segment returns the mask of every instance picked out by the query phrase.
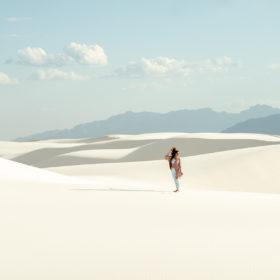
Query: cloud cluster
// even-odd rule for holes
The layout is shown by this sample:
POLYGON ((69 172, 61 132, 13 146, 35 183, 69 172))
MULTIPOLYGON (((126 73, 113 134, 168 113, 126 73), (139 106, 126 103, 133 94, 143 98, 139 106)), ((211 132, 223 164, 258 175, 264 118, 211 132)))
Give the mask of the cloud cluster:
POLYGON ((45 50, 41 48, 37 48, 27 47, 18 51, 18 62, 22 64, 37 66, 60 66, 70 62, 75 62, 79 64, 93 65, 98 66, 103 66, 107 65, 107 57, 102 47, 96 45, 92 45, 80 44, 72 42, 66 47, 64 49, 65 54, 48 54, 45 50))
POLYGON ((76 81, 87 80, 90 78, 87 76, 82 76, 77 74, 73 72, 65 72, 58 69, 50 69, 46 70, 38 70, 35 74, 31 76, 31 79, 40 80, 74 80, 76 81))
POLYGON ((213 72, 223 71, 227 71, 231 68, 236 67, 240 67, 241 63, 238 61, 233 61, 230 57, 224 56, 218 58, 212 59, 208 59, 204 61, 194 63, 190 63, 185 60, 179 60, 171 58, 165 57, 152 58, 152 59, 143 58, 138 62, 130 62, 126 65, 119 68, 115 71, 114 76, 118 77, 127 78, 134 78, 157 77, 183 77, 187 76, 192 72, 215 71, 213 72))
POLYGON ((2 72, 0 72, 0 85, 1 85, 17 84, 18 82, 18 80, 14 78, 10 78, 6 73, 2 72))
MULTIPOLYGON (((105 66, 108 64, 108 60, 103 48, 98 45, 90 45, 73 42, 63 49, 63 53, 51 54, 47 53, 43 48, 35 47, 28 47, 18 50, 16 62, 20 64, 52 68, 47 70, 38 70, 31 78, 37 80, 86 80, 90 77, 79 75, 73 72, 66 72, 56 69, 58 67, 66 64, 73 63, 84 65, 105 66)), ((136 78, 162 77, 168 79, 172 79, 178 77, 187 77, 190 73, 210 71, 215 72, 224 72, 236 67, 240 67, 241 63, 227 56, 220 57, 196 62, 190 62, 186 60, 181 60, 167 57, 145 58, 140 59, 140 61, 132 61, 123 66, 116 69, 113 73, 106 76, 106 77, 129 78, 136 78)), ((7 64, 13 62, 13 60, 7 60, 7 64)))

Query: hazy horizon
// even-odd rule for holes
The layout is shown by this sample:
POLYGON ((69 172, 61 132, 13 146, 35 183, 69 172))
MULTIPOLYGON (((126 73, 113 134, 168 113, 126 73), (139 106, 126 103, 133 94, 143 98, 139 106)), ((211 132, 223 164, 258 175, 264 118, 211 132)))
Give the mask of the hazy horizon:
POLYGON ((148 111, 161 113, 185 109, 196 109, 208 107, 216 111, 239 112, 257 104, 265 104, 280 108, 279 94, 280 84, 279 80, 280 62, 278 28, 280 24, 278 13, 280 6, 279 1, 233 1, 229 0, 203 1, 148 1, 134 2, 121 0, 117 2, 107 1, 87 1, 71 2, 63 0, 45 3, 33 0, 21 2, 12 0, 2 4, 0 15, 0 34, 2 45, 0 75, 1 123, 0 140, 6 140, 48 130, 70 128, 78 124, 105 119, 111 116, 129 111, 148 111))
MULTIPOLYGON (((70 135, 69 133, 72 129, 76 129, 74 138, 97 137, 114 134, 135 134, 135 127, 133 124, 133 131, 131 131, 132 128, 128 122, 133 118, 136 118, 133 115, 141 114, 141 117, 136 117, 139 126, 140 118, 142 121, 142 126, 137 128, 137 134, 157 132, 163 129, 165 130, 161 132, 166 132, 166 126, 169 118, 164 119, 165 123, 164 127, 161 126, 161 121, 157 118, 152 117, 150 114, 161 114, 166 116, 172 112, 179 113, 178 117, 174 119, 174 113, 172 121, 177 123, 177 125, 171 126, 167 131, 178 131, 178 122, 180 127, 179 131, 184 132, 193 133, 198 132, 202 133, 209 132, 222 132, 226 129, 230 129, 234 125, 238 124, 243 121, 262 118, 280 113, 280 108, 269 106, 265 104, 257 104, 239 112, 234 113, 223 111, 216 111, 209 107, 205 107, 196 109, 191 109, 175 110, 164 112, 140 111, 135 111, 129 110, 109 117, 105 119, 95 120, 91 120, 88 122, 80 123, 71 127, 65 127, 61 130, 57 130, 56 133, 63 133, 57 138, 73 138, 74 134, 70 135), (223 113, 228 114, 227 120, 230 114, 235 121, 228 123, 223 121, 224 128, 218 129, 217 119, 210 121, 209 115, 209 111, 213 112, 213 118, 217 117, 217 113, 223 113), (91 126, 90 131, 94 130, 92 126, 98 125, 94 128, 98 130, 96 136, 92 132, 88 135, 84 135, 80 134, 83 130, 83 134, 90 128, 80 128, 80 132, 77 131, 78 127, 90 125, 91 126), (113 129, 116 124, 113 119, 121 115, 127 115, 126 117, 118 118, 118 125, 124 126, 113 132, 109 129, 113 129), (181 114, 182 111, 187 111, 190 113, 192 112, 196 115, 187 117, 185 124, 181 114), (196 122, 200 119, 205 121, 207 117, 207 125, 202 128, 200 124, 196 122), (192 122, 191 128, 186 125, 189 123, 189 117, 191 118, 195 116, 196 125, 192 122), (152 131, 149 122, 156 121, 156 118, 159 122, 152 131), (104 126, 100 127, 99 121, 105 121, 104 126), (145 119, 149 123, 145 123, 145 119), (212 125, 215 123, 216 127, 212 125), (100 135, 100 128, 102 132, 100 135)), ((17 141, 24 141, 32 139, 43 140, 47 135, 48 139, 53 139, 54 136, 52 132, 56 130, 53 129, 35 132, 31 135, 24 135, 8 140, 17 141), (40 135, 40 134, 44 134, 42 139, 40 135)), ((224 114, 222 118, 226 118, 224 114)))
MULTIPOLYGON (((128 112, 139 113, 144 112, 148 112, 164 114, 169 112, 183 110, 193 110, 208 109, 212 110, 216 112, 235 113, 237 114, 243 111, 259 105, 263 106, 269 106, 271 105, 265 104, 254 104, 250 106, 242 109, 238 111, 234 110, 235 111, 225 110, 216 110, 210 107, 206 107, 188 108, 184 108, 172 110, 161 111, 141 110, 138 111, 134 110, 125 110, 121 112, 114 114, 110 115, 107 117, 95 119, 90 119, 86 121, 75 123, 66 127, 56 127, 56 126, 55 122, 52 127, 47 128, 49 129, 43 128, 40 130, 35 131, 35 129, 32 133, 28 134, 20 135, 16 135, 15 137, 5 138, 6 139, 2 138, 0 140, 6 141, 9 140, 13 140, 17 138, 25 137, 29 135, 40 133, 57 129, 59 130, 62 129, 70 129, 76 126, 81 124, 88 123, 96 121, 100 121, 109 119, 111 117, 118 115, 124 114, 128 112)), ((280 105, 279 107, 275 106, 270 106, 274 108, 279 108, 280 110, 280 105)))

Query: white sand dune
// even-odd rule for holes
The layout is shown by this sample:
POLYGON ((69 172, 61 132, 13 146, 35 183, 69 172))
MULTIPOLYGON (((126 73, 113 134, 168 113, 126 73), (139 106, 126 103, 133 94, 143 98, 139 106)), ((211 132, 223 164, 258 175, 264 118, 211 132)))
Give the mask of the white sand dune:
POLYGON ((63 175, 55 173, 50 171, 44 170, 12 161, 6 159, 0 158, 0 182, 3 184, 10 182, 15 183, 28 182, 26 183, 33 182, 51 183, 66 184, 75 184, 86 183, 86 180, 81 180, 81 179, 63 175))
MULTIPOLYGON (((61 166, 87 164, 112 163, 142 161, 161 160, 163 151, 167 151, 170 147, 175 145, 180 151, 182 157, 191 156, 208 153, 260 146, 272 145, 280 142, 280 138, 274 136, 251 134, 217 134, 205 133, 201 134, 179 133, 152 133, 154 134, 131 135, 113 135, 106 137, 101 137, 96 140, 92 139, 74 139, 72 144, 70 141, 62 140, 42 141, 34 142, 34 150, 31 149, 32 142, 22 143, 25 147, 21 152, 16 149, 17 153, 14 152, 15 147, 14 143, 4 145, 6 151, 2 153, 2 157, 26 164, 42 168, 57 167, 61 166), (24 150, 28 147, 28 151, 24 150)), ((20 144, 17 143, 18 148, 20 144)))
POLYGON ((0 142, 0 151, 5 158, 0 159, 0 264, 0 279, 11 280, 25 279, 32 280, 74 280, 151 279, 202 280, 206 279, 225 280, 247 280, 280 279, 279 261, 280 257, 280 222, 280 173, 278 169, 280 154, 279 137, 261 135, 156 133, 139 135, 112 135, 95 139, 69 139, 27 142, 22 143, 0 142), (173 193, 174 185, 167 162, 162 159, 172 144, 179 145, 184 175, 181 181, 181 192, 173 193), (6 159, 13 158, 34 163, 51 161, 57 165, 38 168, 6 159), (78 164, 62 164, 61 158, 79 158, 78 164), (193 153, 185 153, 184 149, 195 149, 193 153), (96 160, 87 164, 87 159, 96 160), (101 164, 96 158, 104 160, 101 164))

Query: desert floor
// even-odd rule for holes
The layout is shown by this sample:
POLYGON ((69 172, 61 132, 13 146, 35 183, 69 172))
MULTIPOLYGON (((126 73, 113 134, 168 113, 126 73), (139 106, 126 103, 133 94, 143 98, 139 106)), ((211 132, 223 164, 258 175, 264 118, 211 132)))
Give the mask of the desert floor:
POLYGON ((115 135, 86 139, 68 139, 22 142, 0 142, 0 264, 0 279, 7 280, 75 280, 109 279, 134 280, 142 279, 235 280, 280 279, 280 221, 280 138, 276 136, 245 134, 219 134, 156 133, 136 135, 115 135), (168 164, 163 156, 174 146, 180 151, 184 175, 180 181, 181 187, 180 192, 174 193, 174 184, 168 164))

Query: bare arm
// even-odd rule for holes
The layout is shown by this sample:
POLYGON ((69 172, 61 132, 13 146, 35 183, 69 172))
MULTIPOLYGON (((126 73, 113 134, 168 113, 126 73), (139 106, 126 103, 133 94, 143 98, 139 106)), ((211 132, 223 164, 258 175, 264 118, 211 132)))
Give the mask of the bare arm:
POLYGON ((170 154, 172 149, 165 155, 165 159, 168 160, 170 160, 171 156, 168 154, 170 154))
POLYGON ((178 166, 181 173, 181 159, 179 159, 178 166))
POLYGON ((179 167, 179 171, 182 177, 183 173, 181 167, 181 159, 179 159, 178 166, 179 167))

